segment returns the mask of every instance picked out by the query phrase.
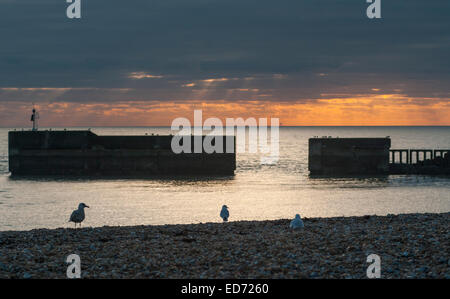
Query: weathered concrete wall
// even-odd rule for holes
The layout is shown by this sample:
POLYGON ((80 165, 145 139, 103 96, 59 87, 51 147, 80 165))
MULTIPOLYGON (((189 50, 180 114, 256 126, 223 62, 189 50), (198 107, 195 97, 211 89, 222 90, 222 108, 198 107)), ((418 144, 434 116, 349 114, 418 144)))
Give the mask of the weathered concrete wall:
MULTIPOLYGON (((186 153, 176 154, 172 152, 171 147, 172 136, 99 136, 89 131, 39 131, 35 132, 29 131, 15 131, 9 133, 9 170, 14 175, 112 175, 116 176, 177 175, 206 174, 233 175, 236 167, 236 153, 186 153)), ((227 143, 234 143, 234 136, 229 136, 224 138, 224 151, 227 143)), ((195 144, 192 135, 190 144, 195 144)))
POLYGON ((389 171, 389 150, 391 143, 389 138, 311 138, 309 141, 309 170, 311 175, 335 175, 358 174, 362 175, 367 174, 387 174, 389 171))

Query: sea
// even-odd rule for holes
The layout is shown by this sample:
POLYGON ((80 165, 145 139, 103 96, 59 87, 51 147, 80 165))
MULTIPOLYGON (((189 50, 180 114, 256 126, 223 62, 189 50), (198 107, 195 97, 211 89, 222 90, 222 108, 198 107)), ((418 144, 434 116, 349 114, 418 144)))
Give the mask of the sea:
MULTIPOLYGON (((395 175, 376 177, 331 177, 313 178, 308 175, 308 139, 314 136, 353 137, 391 137, 392 148, 407 149, 450 149, 450 127, 281 127, 279 133, 279 160, 272 165, 262 164, 259 153, 237 153, 237 168, 234 176, 214 177, 172 177, 139 179, 81 178, 13 178, 8 171, 8 131, 22 128, 0 128, 0 231, 46 228, 73 227, 68 221, 70 214, 82 202, 91 207, 86 210, 86 219, 81 226, 87 227, 178 224, 221 222, 219 215, 222 205, 228 205, 230 213, 230 221, 252 220, 267 220, 293 218, 297 213, 304 217, 328 217, 395 214, 408 213, 435 213, 450 212, 450 176, 395 175)), ((174 134, 169 127, 97 127, 90 130, 99 135, 117 135, 174 134)), ((66 128, 71 130, 88 128, 66 128)))

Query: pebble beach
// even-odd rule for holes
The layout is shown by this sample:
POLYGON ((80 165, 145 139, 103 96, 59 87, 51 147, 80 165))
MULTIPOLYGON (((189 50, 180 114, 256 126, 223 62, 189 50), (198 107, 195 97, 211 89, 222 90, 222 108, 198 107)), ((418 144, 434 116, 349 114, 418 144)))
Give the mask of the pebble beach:
POLYGON ((65 260, 71 253, 81 256, 81 278, 222 278, 226 279, 237 278, 367 278, 367 255, 376 254, 381 258, 381 278, 450 278, 450 238, 449 227, 450 213, 435 214, 413 214, 377 216, 321 218, 303 218, 305 228, 296 230, 289 229, 289 219, 269 221, 241 221, 237 222, 152 226, 42 229, 27 231, 0 231, 0 278, 58 278, 65 279, 68 265, 65 260))

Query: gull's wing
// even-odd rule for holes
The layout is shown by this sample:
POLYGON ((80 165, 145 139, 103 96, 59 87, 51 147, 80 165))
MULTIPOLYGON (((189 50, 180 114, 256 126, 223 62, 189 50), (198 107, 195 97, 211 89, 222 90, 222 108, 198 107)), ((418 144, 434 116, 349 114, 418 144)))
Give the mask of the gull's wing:
POLYGON ((303 221, 301 220, 295 219, 291 221, 290 224, 290 228, 299 228, 304 227, 303 221))
POLYGON ((70 218, 69 222, 70 221, 73 222, 77 222, 76 221, 78 217, 78 211, 76 210, 74 210, 71 215, 70 218))
POLYGON ((222 209, 220 214, 221 218, 229 218, 229 211, 225 209, 222 209))

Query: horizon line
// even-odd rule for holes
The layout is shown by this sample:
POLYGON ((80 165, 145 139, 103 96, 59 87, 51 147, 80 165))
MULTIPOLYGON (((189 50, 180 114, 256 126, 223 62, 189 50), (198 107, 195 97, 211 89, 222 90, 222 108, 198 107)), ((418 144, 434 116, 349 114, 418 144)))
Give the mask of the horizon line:
MULTIPOLYGON (((291 128, 304 127, 450 127, 450 125, 279 125, 279 127, 291 128)), ((156 125, 154 126, 141 126, 136 126, 48 126, 50 127, 44 126, 38 129, 67 128, 171 128, 171 126, 156 125)), ((8 126, 0 126, 1 129, 27 129, 32 127, 8 126)), ((259 127, 257 126, 244 126, 247 127, 259 127)), ((267 127, 272 127, 271 125, 267 125, 267 127)), ((241 126, 232 126, 235 127, 243 127, 241 126)), ((193 128, 197 126, 189 126, 193 128)), ((224 129, 228 126, 223 126, 224 129)))

